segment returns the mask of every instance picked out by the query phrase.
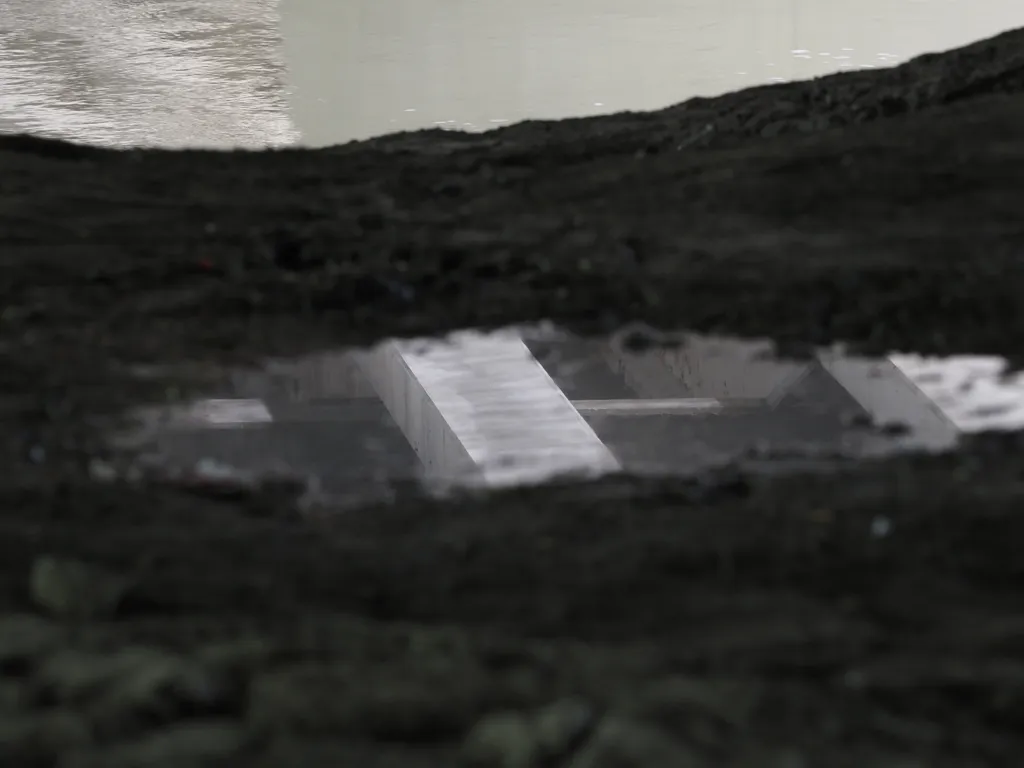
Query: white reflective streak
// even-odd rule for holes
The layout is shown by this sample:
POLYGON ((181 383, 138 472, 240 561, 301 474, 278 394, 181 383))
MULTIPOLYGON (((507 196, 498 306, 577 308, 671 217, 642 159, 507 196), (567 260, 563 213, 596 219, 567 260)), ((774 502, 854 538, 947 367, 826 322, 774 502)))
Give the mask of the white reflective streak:
POLYGON ((905 354, 891 356, 893 363, 919 388, 923 391, 962 432, 977 432, 989 430, 1015 430, 1024 428, 1024 372, 1008 372, 1008 361, 996 356, 956 356, 944 358, 905 354))

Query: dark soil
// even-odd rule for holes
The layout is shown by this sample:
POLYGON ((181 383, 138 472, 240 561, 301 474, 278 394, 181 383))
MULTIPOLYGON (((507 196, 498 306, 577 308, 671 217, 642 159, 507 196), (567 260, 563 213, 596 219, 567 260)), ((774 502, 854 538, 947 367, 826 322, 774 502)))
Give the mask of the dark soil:
POLYGON ((474 137, 424 131, 322 150, 251 153, 109 151, 23 137, 0 137, 0 452, 0 753, 5 765, 185 768, 192 765, 554 768, 1010 766, 1024 758, 1024 471, 1017 437, 982 438, 954 455, 877 463, 834 475, 770 480, 732 475, 695 483, 613 480, 442 502, 415 499, 310 522, 265 499, 221 503, 152 486, 91 482, 84 467, 99 450, 96 418, 166 391, 172 381, 137 382, 124 369, 130 362, 224 362, 407 334, 548 318, 592 334, 639 320, 658 327, 773 337, 787 345, 845 340, 870 351, 997 353, 1024 359, 1024 30, 949 53, 923 57, 899 68, 760 88, 649 113, 520 125, 474 137))

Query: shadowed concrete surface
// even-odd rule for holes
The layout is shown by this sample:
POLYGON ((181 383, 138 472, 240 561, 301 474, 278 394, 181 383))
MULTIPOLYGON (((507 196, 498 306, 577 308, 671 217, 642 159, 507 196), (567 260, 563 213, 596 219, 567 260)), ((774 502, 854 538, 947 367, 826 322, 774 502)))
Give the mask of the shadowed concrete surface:
POLYGON ((0 447, 7 470, 0 484, 0 749, 12 764, 111 766, 172 765, 562 766, 1006 766, 1020 762, 1021 476, 1017 435, 979 437, 956 453, 829 468, 828 472, 769 479, 731 467, 686 480, 614 479, 443 499, 406 496, 341 514, 299 507, 287 483, 211 497, 206 488, 87 471, 103 453, 97 415, 216 388, 197 361, 248 362, 409 334, 549 319, 576 330, 604 333, 628 321, 808 344, 844 339, 871 351, 991 352, 1018 359, 1024 330, 1020 317, 1021 33, 1013 32, 964 50, 917 60, 902 68, 757 89, 644 114, 522 125, 478 137, 422 132, 325 150, 271 153, 117 152, 22 137, 0 137, 0 354, 0 447), (141 362, 181 364, 174 374, 138 375, 141 362))

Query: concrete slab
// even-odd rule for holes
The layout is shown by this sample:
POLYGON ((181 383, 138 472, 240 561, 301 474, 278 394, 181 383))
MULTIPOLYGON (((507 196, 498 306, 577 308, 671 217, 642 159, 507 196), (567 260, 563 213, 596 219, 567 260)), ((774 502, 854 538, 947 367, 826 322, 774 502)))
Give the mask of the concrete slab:
POLYGON ((876 452, 887 453, 895 449, 945 451, 956 445, 960 431, 952 420, 944 413, 937 403, 916 385, 890 359, 874 360, 846 356, 838 352, 824 352, 818 357, 822 366, 871 417, 876 424, 904 428, 904 434, 876 438, 876 452))
POLYGON ((490 333, 464 332, 442 341, 403 341, 387 343, 362 355, 363 370, 422 461, 428 480, 477 482, 490 486, 529 482, 563 474, 602 474, 620 469, 619 462, 532 354, 516 331, 490 333))
POLYGON ((606 416, 680 415, 695 414, 704 415, 721 412, 734 404, 709 398, 670 398, 666 399, 591 400, 577 401, 573 403, 578 412, 585 416, 592 414, 606 416))

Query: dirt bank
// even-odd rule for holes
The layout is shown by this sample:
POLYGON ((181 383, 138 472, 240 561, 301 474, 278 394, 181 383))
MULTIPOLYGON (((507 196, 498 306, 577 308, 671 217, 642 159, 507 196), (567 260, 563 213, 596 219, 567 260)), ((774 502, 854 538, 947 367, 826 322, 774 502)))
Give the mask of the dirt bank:
POLYGON ((0 482, 0 753, 13 764, 74 766, 333 765, 527 768, 1013 765, 1024 755, 1024 626, 1020 446, 1016 438, 985 439, 954 456, 871 465, 834 477, 763 481, 730 474, 694 484, 615 481, 443 503, 412 499, 327 521, 304 521, 270 498, 217 502, 142 486, 91 482, 83 468, 98 449, 92 419, 168 388, 170 381, 137 383, 124 372, 127 363, 242 359, 411 333, 548 318, 583 331, 601 332, 630 321, 807 343, 844 339, 868 349, 1018 354, 1024 346, 1023 292, 1024 32, 1013 32, 959 51, 918 59, 900 68, 756 89, 647 114, 521 125, 474 137, 427 131, 325 150, 264 153, 114 152, 17 137, 0 137, 0 356, 0 447, 7 470, 0 482))

